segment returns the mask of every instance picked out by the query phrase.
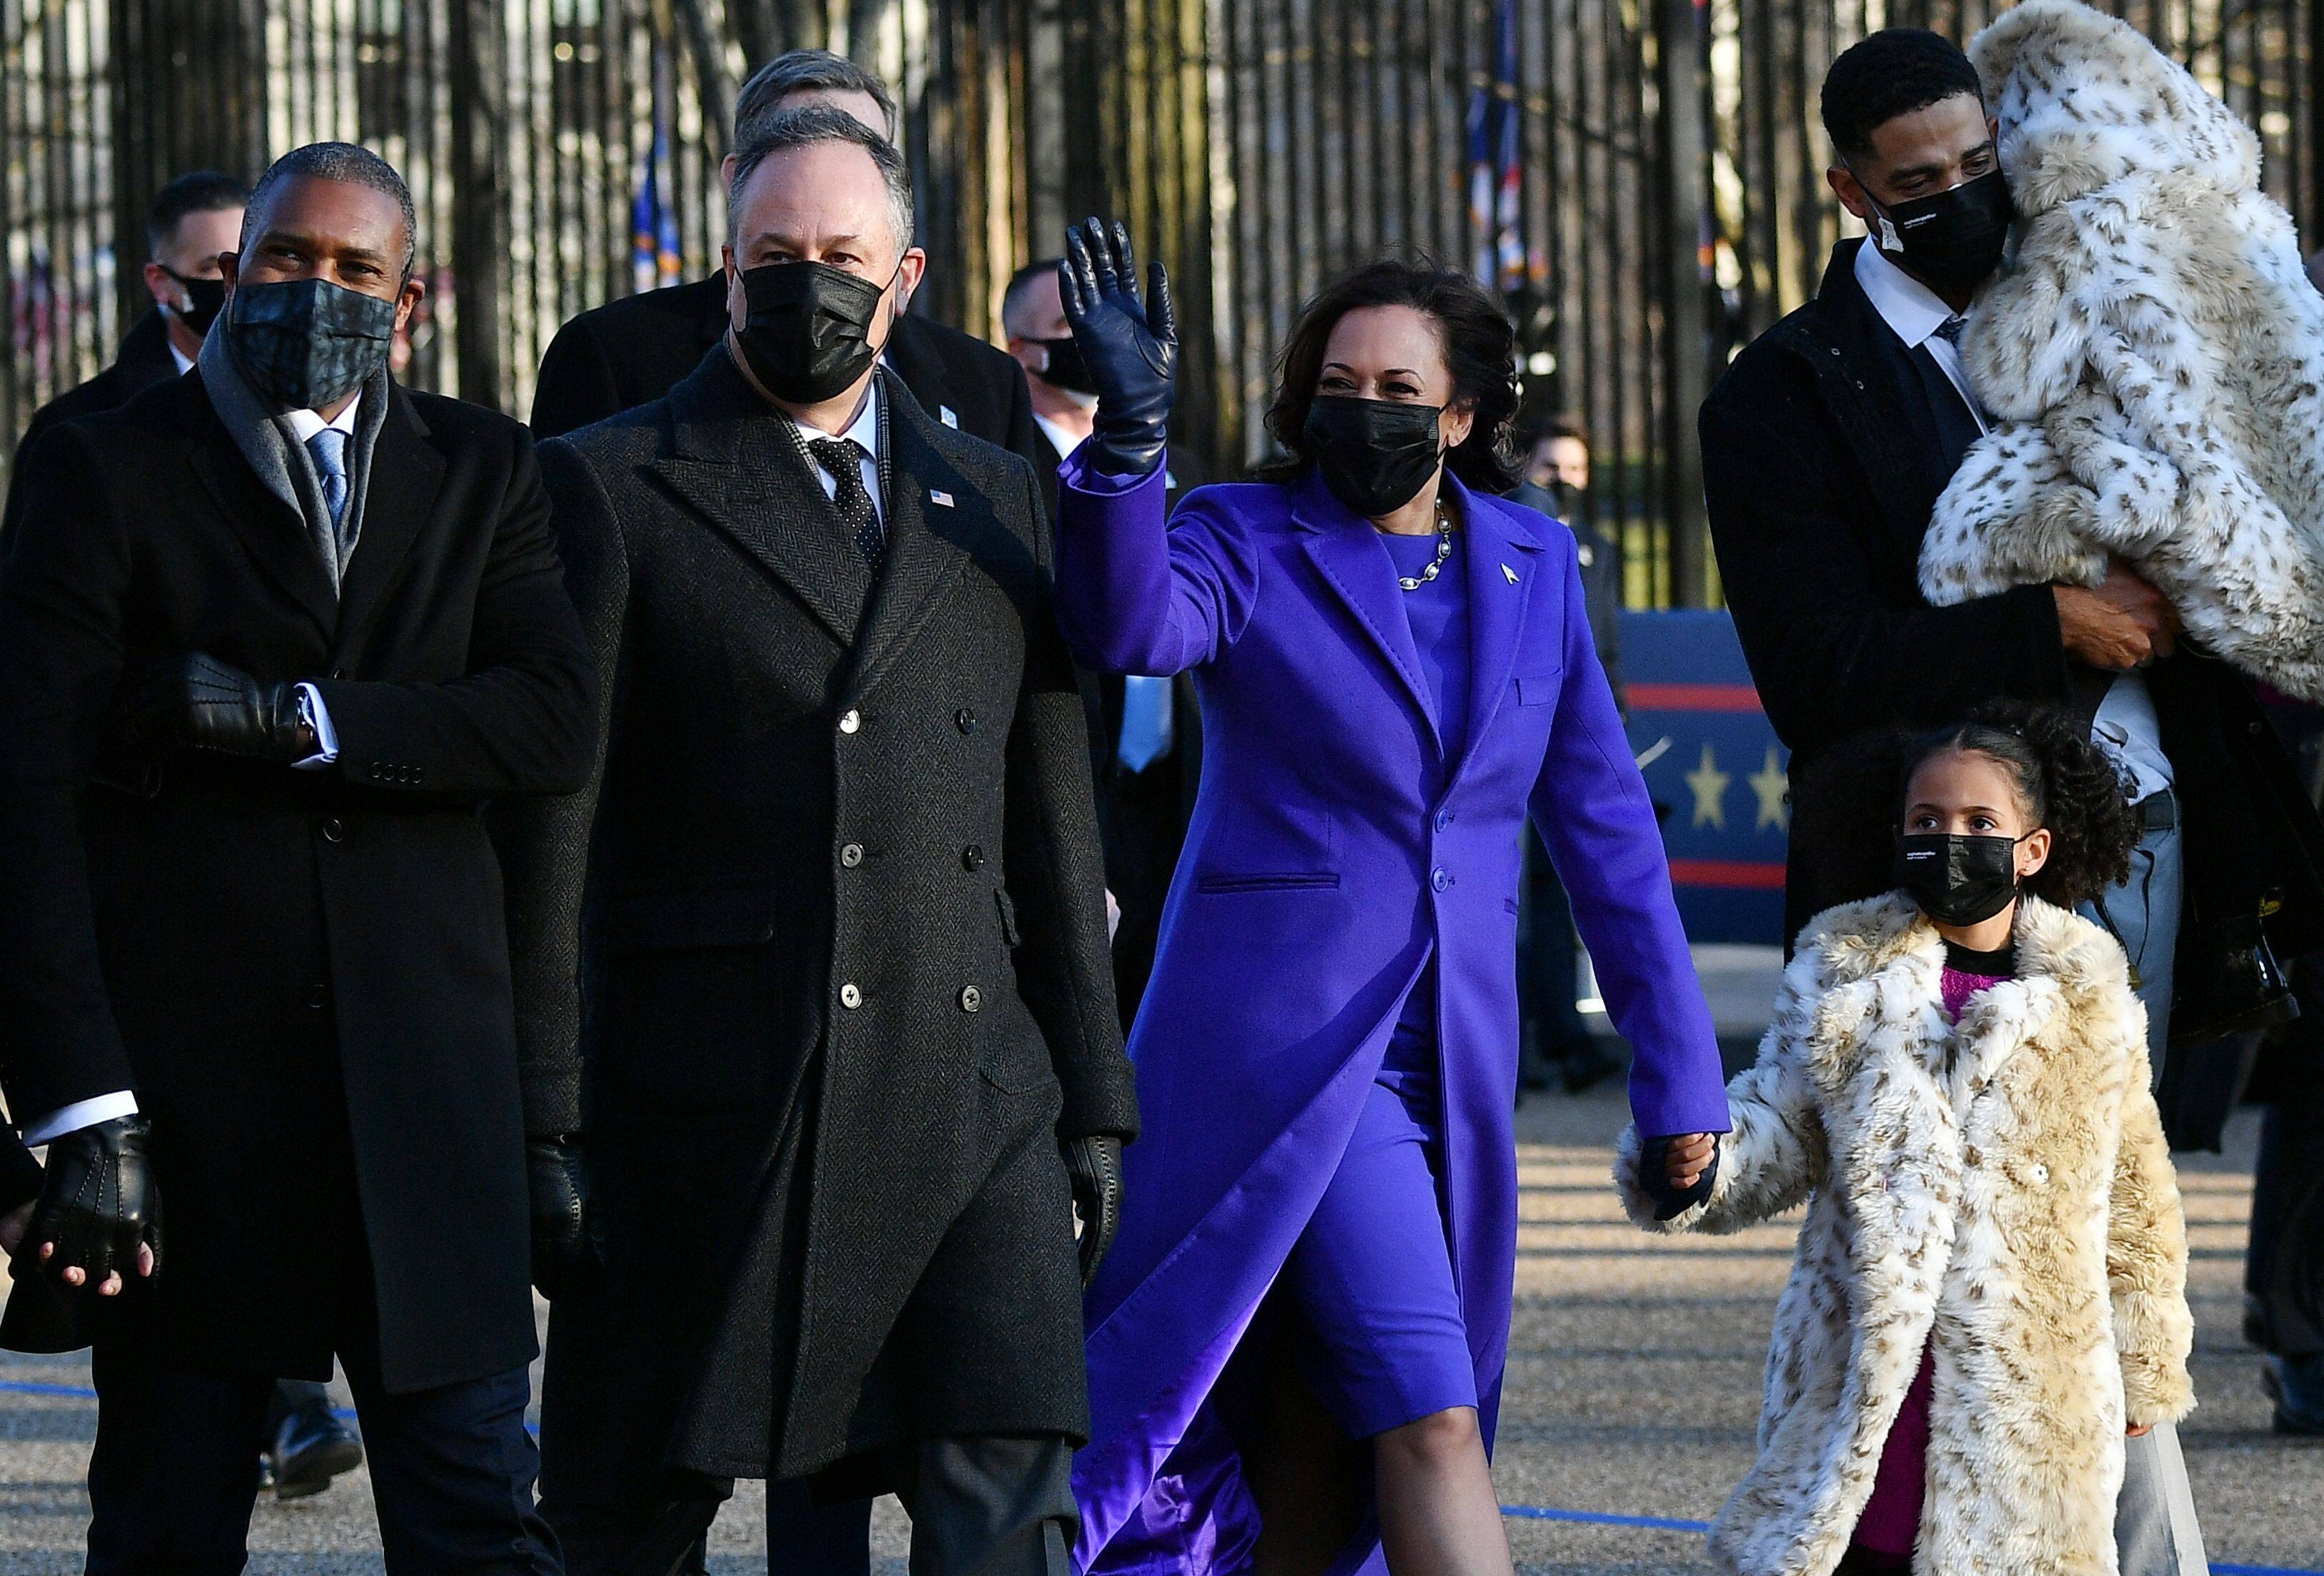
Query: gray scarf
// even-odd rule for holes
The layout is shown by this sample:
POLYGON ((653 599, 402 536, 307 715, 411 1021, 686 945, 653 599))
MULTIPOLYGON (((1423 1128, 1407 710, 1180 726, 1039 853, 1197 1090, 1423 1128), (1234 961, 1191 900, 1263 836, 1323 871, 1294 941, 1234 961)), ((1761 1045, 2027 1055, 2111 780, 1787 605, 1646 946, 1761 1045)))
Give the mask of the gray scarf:
POLYGON ((222 324, 206 336, 197 364, 215 410, 263 484, 300 515, 337 592, 359 539, 372 456, 390 400, 390 377, 383 367, 365 382, 346 456, 348 495, 342 519, 334 526, 312 459, 284 414, 272 410, 245 381, 226 344, 227 332, 222 324))

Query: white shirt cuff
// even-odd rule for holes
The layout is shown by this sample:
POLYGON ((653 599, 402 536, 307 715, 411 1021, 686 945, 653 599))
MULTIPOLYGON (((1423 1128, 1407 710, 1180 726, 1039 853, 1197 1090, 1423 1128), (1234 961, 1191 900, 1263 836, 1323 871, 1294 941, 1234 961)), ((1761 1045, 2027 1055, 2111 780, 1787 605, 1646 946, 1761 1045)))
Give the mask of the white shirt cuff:
POLYGON ((24 1129, 22 1140, 29 1147, 39 1147, 68 1134, 108 1120, 136 1114, 138 1107, 133 1092, 123 1091, 72 1103, 24 1129))
POLYGON ((309 682, 298 685, 303 709, 317 735, 318 750, 316 753, 292 764, 295 770, 317 770, 336 763, 340 751, 337 737, 326 706, 316 687, 309 682))

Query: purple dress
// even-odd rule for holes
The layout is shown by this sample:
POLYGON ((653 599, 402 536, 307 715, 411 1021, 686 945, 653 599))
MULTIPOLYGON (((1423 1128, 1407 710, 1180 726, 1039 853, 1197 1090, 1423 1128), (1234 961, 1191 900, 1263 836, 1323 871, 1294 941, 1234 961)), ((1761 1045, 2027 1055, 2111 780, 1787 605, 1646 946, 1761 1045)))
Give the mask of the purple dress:
MULTIPOLYGON (((1204 731, 1202 779, 1130 1052, 1138 1068, 1142 1137, 1126 1151, 1123 1226, 1085 1301, 1093 1438, 1074 1463, 1083 1570, 1201 1576, 1246 1568, 1257 1525, 1220 1383, 1262 1302, 1278 1286, 1297 1295, 1297 1256, 1346 1166, 1388 1151, 1400 1212, 1433 1191, 1434 1205, 1339 1234, 1339 1247, 1441 1239, 1472 1394, 1489 1445, 1504 1365, 1516 1255, 1516 927, 1522 837, 1530 820, 1566 881, 1615 1023, 1637 1050, 1629 1087, 1637 1125, 1650 1135, 1725 1129, 1728 1112, 1714 1037, 1673 900, 1658 828, 1586 625, 1573 538, 1548 518, 1446 482, 1463 531, 1457 575, 1469 622, 1464 696, 1440 695, 1381 538, 1316 481, 1204 488, 1186 495, 1167 526, 1161 478, 1123 482, 1089 473, 1077 454, 1060 468, 1058 621, 1080 659, 1102 671, 1193 676, 1204 731)), ((1363 1295, 1306 1297, 1319 1392, 1352 1425, 1445 1405, 1436 1361, 1456 1338, 1442 1281, 1399 1306, 1363 1295), (1392 1372, 1360 1373, 1350 1358, 1383 1351, 1392 1372)), ((1379 1564, 1376 1529, 1343 1549, 1337 1570, 1379 1564)))

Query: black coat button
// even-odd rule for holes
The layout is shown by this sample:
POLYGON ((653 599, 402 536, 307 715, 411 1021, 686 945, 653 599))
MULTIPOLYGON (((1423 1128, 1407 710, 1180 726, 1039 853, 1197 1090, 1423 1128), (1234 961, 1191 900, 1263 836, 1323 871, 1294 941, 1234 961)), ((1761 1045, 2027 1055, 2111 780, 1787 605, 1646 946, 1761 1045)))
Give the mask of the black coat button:
POLYGON ((964 849, 961 856, 964 868, 966 871, 973 872, 981 869, 985 858, 981 845, 972 844, 964 849))
POLYGON ((347 670, 343 668, 334 668, 329 676, 332 679, 345 681, 348 677, 347 670))
POLYGON ((959 996, 960 1008, 965 1012, 973 1013, 981 1009, 982 997, 979 988, 973 984, 963 987, 959 996))
POLYGON ((327 986, 321 983, 317 983, 311 987, 307 999, 307 1004, 309 1009, 320 1010, 327 1005, 328 993, 327 986))
POLYGON ((345 831, 344 824, 337 817, 329 817, 325 819, 321 825, 320 831, 326 841, 336 843, 343 841, 345 831))
POLYGON ((865 853, 860 843, 850 843, 844 845, 840 852, 840 862, 844 868, 854 869, 862 863, 865 853))
POLYGON ((974 733, 977 723, 977 717, 971 708, 963 707, 955 713, 955 723, 964 734, 971 734, 974 733))

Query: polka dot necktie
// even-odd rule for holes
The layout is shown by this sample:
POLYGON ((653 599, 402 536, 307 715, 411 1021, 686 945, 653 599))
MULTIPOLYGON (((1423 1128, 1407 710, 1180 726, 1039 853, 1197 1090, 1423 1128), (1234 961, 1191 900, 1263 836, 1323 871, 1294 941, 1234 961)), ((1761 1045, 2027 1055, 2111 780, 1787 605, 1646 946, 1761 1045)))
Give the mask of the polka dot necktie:
POLYGON ((881 521, 861 477, 862 447, 848 438, 821 438, 809 440, 807 447, 817 462, 836 484, 832 499, 849 534, 868 564, 876 568, 884 556, 885 539, 881 521))

